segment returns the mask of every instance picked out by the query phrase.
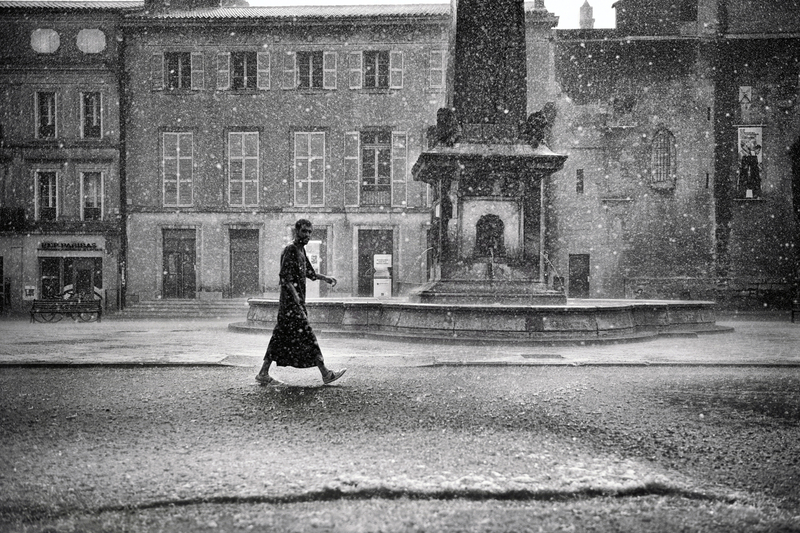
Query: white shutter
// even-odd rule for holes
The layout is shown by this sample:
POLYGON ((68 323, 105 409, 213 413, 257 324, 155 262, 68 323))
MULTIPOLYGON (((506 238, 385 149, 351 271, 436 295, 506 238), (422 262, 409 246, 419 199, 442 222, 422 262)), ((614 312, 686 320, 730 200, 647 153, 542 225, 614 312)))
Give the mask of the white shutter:
POLYGON ((298 85, 298 75, 296 61, 296 53, 292 52, 286 52, 283 61, 283 76, 282 89, 295 89, 298 85))
POLYGON ((360 137, 359 132, 345 132, 344 161, 344 178, 345 206, 358 206, 360 202, 359 196, 360 192, 360 137))
POLYGON ((204 74, 203 53, 199 52, 193 52, 191 55, 191 90, 202 90, 204 87, 204 74))
POLYGON ((403 51, 390 51, 390 75, 389 84, 390 88, 398 89, 403 87, 403 51))
POLYGON ((165 70, 164 63, 164 57, 162 53, 153 53, 151 60, 151 72, 152 90, 164 90, 164 85, 165 70))
POLYGON ((407 193, 406 189, 407 185, 407 163, 408 151, 407 134, 404 132, 392 132, 392 143, 391 150, 392 164, 391 168, 392 176, 392 206, 407 207, 407 193))
POLYGON ((336 89, 337 81, 337 56, 336 52, 323 52, 323 89, 336 89))
POLYGON ((230 89, 231 82, 230 69, 230 53, 217 53, 217 90, 226 90, 230 89))
POLYGON ((271 56, 269 52, 257 52, 257 88, 261 90, 269 90, 271 86, 271 56))
POLYGON ((445 59, 445 52, 442 50, 433 50, 430 52, 429 65, 429 87, 432 89, 442 89, 445 85, 445 74, 446 70, 445 59))
POLYGON ((362 65, 363 61, 362 52, 351 52, 348 56, 348 73, 349 89, 361 89, 363 86, 362 65))

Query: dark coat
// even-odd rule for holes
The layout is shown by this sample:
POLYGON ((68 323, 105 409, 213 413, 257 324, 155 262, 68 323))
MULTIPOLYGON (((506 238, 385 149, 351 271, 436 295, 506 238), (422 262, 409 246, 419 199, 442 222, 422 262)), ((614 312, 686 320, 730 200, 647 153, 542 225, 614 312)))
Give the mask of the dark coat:
POLYGON ((266 356, 280 366, 290 366, 298 368, 307 368, 315 366, 323 359, 317 340, 308 321, 305 304, 306 286, 306 279, 317 280, 316 273, 306 255, 303 247, 293 242, 285 247, 281 255, 280 281, 281 289, 277 322, 268 346, 266 356), (299 307, 288 286, 294 286, 300 301, 299 307))

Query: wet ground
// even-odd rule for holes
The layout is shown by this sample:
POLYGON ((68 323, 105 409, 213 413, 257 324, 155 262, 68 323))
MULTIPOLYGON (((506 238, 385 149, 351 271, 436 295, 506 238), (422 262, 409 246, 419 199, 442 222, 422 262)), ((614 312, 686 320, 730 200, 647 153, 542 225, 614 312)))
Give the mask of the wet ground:
POLYGON ((0 321, 0 447, 0 530, 15 531, 431 531, 800 531, 800 375, 797 371, 800 326, 782 322, 733 322, 734 334, 597 347, 476 348, 376 342, 368 339, 320 339, 331 367, 349 366, 348 374, 334 386, 322 387, 318 371, 280 368, 274 373, 289 385, 261 388, 252 380, 267 338, 228 332, 223 322, 108 321, 97 324, 53 325, 0 321))

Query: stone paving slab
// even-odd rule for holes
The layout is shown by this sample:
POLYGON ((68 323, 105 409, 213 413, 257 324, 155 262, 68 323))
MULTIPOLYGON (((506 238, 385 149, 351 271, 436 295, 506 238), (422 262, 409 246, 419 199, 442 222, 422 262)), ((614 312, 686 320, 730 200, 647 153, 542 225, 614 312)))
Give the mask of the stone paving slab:
MULTIPOLYGON (((718 325, 733 327, 733 332, 687 337, 665 337, 639 342, 583 346, 435 345, 326 334, 323 330, 318 335, 326 360, 334 366, 384 365, 389 366, 444 365, 737 365, 800 366, 800 323, 792 323, 787 320, 762 320, 746 317, 742 320, 719 320, 718 325)), ((42 324, 19 319, 2 319, 0 323, 0 365, 214 365, 259 366, 270 335, 244 334, 228 330, 229 319, 175 320, 133 320, 107 319, 97 323, 83 323, 65 319, 58 323, 42 324)))

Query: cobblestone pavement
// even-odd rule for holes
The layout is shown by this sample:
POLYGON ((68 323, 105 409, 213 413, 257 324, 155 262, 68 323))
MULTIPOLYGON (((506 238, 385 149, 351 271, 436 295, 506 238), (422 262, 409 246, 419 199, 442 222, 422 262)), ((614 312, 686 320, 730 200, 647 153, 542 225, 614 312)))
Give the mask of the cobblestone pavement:
MULTIPOLYGON (((694 337, 662 337, 649 341, 585 346, 517 345, 474 346, 403 342, 319 332, 320 343, 327 361, 335 366, 384 365, 393 366, 443 365, 733 365, 800 366, 800 323, 792 323, 785 319, 764 320, 749 316, 742 319, 728 317, 717 321, 719 325, 733 327, 733 332, 705 334, 694 337)), ((135 365, 213 365, 258 366, 269 339, 269 334, 244 334, 228 330, 228 324, 237 320, 226 318, 195 320, 134 320, 106 319, 99 323, 77 323, 67 319, 51 324, 31 323, 21 319, 0 319, 0 365, 94 365, 98 364, 135 365)))

